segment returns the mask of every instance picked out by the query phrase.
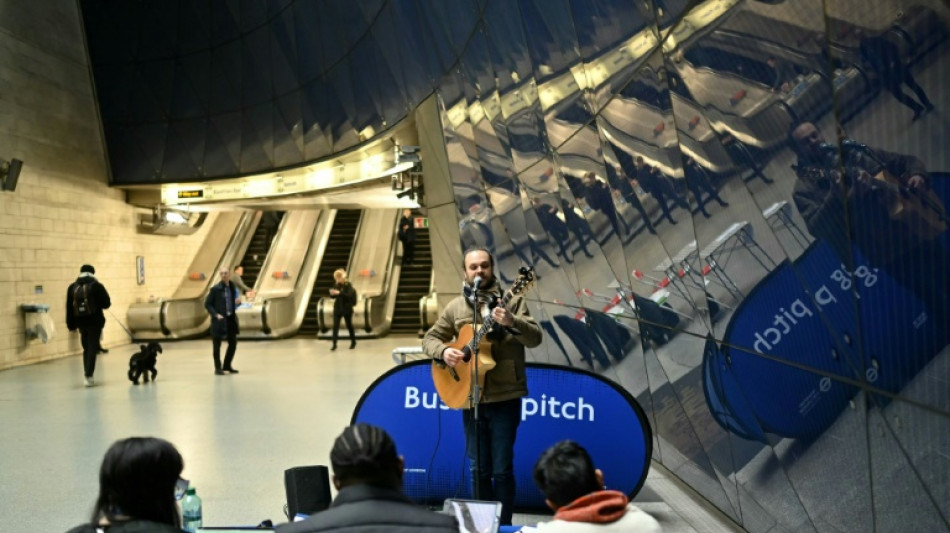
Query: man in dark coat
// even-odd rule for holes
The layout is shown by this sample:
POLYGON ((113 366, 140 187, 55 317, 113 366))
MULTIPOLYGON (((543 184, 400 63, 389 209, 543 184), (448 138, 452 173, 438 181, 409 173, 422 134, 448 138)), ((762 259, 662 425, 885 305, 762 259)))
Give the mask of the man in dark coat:
POLYGON ((226 371, 235 374, 239 372, 232 365, 235 354, 239 329, 236 313, 236 309, 240 303, 240 293, 237 287, 230 279, 230 270, 226 268, 220 271, 221 281, 212 287, 205 300, 205 307, 211 316, 212 321, 211 330, 213 345, 213 356, 216 375, 223 375, 226 371), (226 337, 228 344, 223 365, 220 358, 220 351, 221 343, 226 337))
POLYGON ((698 205, 698 210, 707 218, 711 217, 710 213, 705 209, 705 204, 712 200, 716 200, 722 207, 727 207, 730 205, 720 197, 715 187, 710 179, 706 170, 691 157, 686 157, 684 163, 684 171, 686 183, 688 188, 692 193, 698 205), (703 199, 703 191, 708 195, 703 199))
POLYGON ((86 264, 81 266, 79 278, 68 287, 66 306, 66 320, 69 331, 79 330, 83 349, 84 383, 87 388, 94 385, 93 376, 96 364, 97 355, 100 350, 100 338, 105 322, 103 311, 111 306, 111 300, 106 288, 94 277, 95 271, 94 266, 86 264))
POLYGON ((603 212, 610 222, 612 227, 618 238, 622 241, 627 231, 621 231, 620 225, 613 200, 611 190, 606 183, 597 179, 596 175, 592 172, 585 174, 584 181, 586 188, 584 192, 584 197, 589 207, 596 210, 603 212))
POLYGON ((667 196, 677 205, 685 209, 689 212, 689 207, 685 200, 676 193, 672 185, 659 170, 645 163, 643 156, 638 156, 635 161, 636 171, 636 180, 643 190, 652 195, 657 200, 664 215, 672 225, 678 223, 672 216, 671 211, 667 203, 667 196))
POLYGON ((403 265, 411 265, 414 261, 414 249, 416 238, 416 232, 412 215, 410 209, 405 209, 398 223, 398 237, 403 246, 403 254, 402 261, 403 265))
POLYGON ((917 120, 925 113, 933 110, 934 106, 920 85, 916 82, 910 69, 904 64, 897 46, 884 35, 861 38, 859 48, 861 59, 869 65, 876 73, 883 87, 888 91, 900 102, 915 112, 911 120, 917 120), (907 85, 917 96, 919 103, 903 91, 901 85, 907 85))
POLYGON ((346 428, 336 440, 330 454, 330 460, 333 471, 333 483, 338 493, 328 509, 314 514, 302 521, 282 525, 276 530, 280 533, 312 533, 330 531, 341 533, 376 531, 390 533, 457 533, 459 529, 456 519, 449 515, 430 511, 414 503, 401 492, 404 461, 397 453, 393 439, 381 428, 361 423, 346 428))
POLYGON ((356 345, 355 331, 352 322, 353 310, 357 303, 357 292, 347 279, 347 272, 343 269, 337 269, 333 274, 335 283, 329 292, 334 301, 333 318, 333 328, 332 345, 331 350, 336 350, 341 319, 345 320, 348 330, 351 342, 350 349, 354 349, 356 345))

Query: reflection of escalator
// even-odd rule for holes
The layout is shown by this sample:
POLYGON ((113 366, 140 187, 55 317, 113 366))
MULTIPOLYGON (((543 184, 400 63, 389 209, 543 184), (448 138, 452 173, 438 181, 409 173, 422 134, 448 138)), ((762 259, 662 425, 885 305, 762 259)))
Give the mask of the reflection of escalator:
POLYGON ((264 212, 258 225, 253 235, 240 265, 245 269, 242 279, 248 287, 254 288, 262 267, 269 251, 278 226, 285 212, 264 212))
MULTIPOLYGON (((318 331, 316 309, 318 300, 328 295, 333 283, 333 272, 338 268, 347 268, 361 214, 361 210, 339 210, 336 215, 333 224, 320 265, 319 274, 314 284, 310 299, 303 322, 299 330, 299 334, 308 335, 316 335, 318 331)), ((355 274, 350 272, 351 277, 355 274)))
POLYGON ((432 270, 432 259, 428 228, 417 228, 414 252, 414 265, 403 265, 400 275, 390 332, 395 333, 419 333, 421 326, 419 307, 420 299, 428 294, 432 270))

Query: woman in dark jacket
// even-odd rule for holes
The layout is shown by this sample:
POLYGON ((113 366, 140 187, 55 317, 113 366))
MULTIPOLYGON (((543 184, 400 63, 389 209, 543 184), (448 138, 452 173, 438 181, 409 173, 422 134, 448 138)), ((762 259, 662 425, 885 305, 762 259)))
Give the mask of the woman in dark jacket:
POLYGON ((355 290, 347 280, 347 275, 345 269, 337 269, 334 273, 335 284, 329 291, 331 297, 335 299, 334 304, 332 345, 331 350, 336 350, 337 346, 337 341, 341 318, 345 319, 351 341, 350 349, 354 349, 356 345, 355 333, 352 322, 353 309, 357 301, 357 294, 355 290))
POLYGON ((94 533, 101 531, 112 533, 182 533, 182 523, 176 502, 177 496, 176 492, 183 469, 183 458, 172 444, 164 440, 150 437, 133 437, 117 441, 109 448, 104 457, 99 474, 100 490, 90 522, 71 529, 68 533, 94 533))

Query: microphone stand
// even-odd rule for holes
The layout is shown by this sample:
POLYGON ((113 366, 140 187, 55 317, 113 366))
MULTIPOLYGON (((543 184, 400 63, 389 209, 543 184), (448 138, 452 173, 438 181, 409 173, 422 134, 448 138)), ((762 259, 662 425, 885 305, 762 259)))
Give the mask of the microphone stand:
MULTIPOLYGON (((473 364, 471 366, 472 370, 469 401, 469 404, 473 411, 473 418, 475 441, 475 477, 474 481, 475 493, 472 498, 478 500, 481 494, 481 485, 480 481, 481 467, 480 449, 481 433, 479 414, 480 392, 480 387, 478 383, 478 368, 479 362, 478 351, 478 347, 474 346, 472 349, 473 364)), ((477 335, 478 331, 478 320, 479 316, 478 303, 478 289, 479 283, 473 283, 473 289, 470 298, 473 310, 473 335, 477 335)))

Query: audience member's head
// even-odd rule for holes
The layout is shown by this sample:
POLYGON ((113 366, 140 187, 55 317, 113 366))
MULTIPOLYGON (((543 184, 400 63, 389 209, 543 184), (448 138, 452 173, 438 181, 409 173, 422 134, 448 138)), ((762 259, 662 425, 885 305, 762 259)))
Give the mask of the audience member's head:
POLYGON ((146 520, 181 527, 181 518, 176 503, 175 490, 184 466, 182 456, 170 442, 161 439, 149 437, 132 437, 117 441, 107 450, 102 463, 99 476, 100 490, 93 512, 92 523, 98 523, 104 518, 110 523, 131 519, 146 520))
POLYGON ((341 284, 345 282, 347 278, 347 272, 341 268, 334 271, 333 276, 336 282, 337 283, 341 284))
POLYGON ((600 470, 595 469, 591 458, 587 451, 575 441, 563 440, 553 445, 542 453, 534 466, 533 475, 536 484, 546 498, 546 503, 554 510, 567 505, 579 498, 603 488, 603 476, 600 470))
POLYGON ((330 454, 334 485, 338 490, 351 485, 369 485, 401 491, 404 460, 397 454, 395 444, 391 437, 381 428, 363 423, 359 423, 348 427, 337 437, 330 454))

